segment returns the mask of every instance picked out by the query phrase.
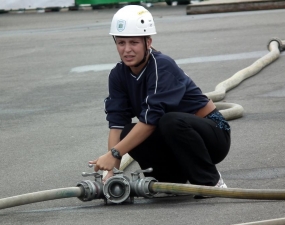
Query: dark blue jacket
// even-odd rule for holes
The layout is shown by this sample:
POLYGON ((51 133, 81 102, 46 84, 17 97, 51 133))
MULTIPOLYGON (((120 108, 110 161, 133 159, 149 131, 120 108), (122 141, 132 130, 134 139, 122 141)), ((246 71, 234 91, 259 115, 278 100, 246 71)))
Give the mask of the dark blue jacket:
POLYGON ((194 114, 201 108, 206 105, 209 100, 194 83, 189 76, 182 71, 177 65, 173 59, 159 52, 151 51, 148 63, 139 76, 134 76, 129 69, 123 62, 119 62, 111 71, 109 75, 109 95, 105 100, 105 111, 107 115, 106 119, 109 121, 109 127, 121 129, 127 124, 132 122, 132 118, 137 117, 141 122, 152 125, 157 125, 160 118, 167 112, 185 112, 194 114))

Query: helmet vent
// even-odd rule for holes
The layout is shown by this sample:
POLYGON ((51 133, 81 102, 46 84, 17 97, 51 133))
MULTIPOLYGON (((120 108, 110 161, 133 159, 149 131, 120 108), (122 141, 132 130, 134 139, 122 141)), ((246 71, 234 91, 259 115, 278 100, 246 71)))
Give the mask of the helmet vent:
POLYGON ((141 20, 141 23, 144 24, 144 20, 141 20))

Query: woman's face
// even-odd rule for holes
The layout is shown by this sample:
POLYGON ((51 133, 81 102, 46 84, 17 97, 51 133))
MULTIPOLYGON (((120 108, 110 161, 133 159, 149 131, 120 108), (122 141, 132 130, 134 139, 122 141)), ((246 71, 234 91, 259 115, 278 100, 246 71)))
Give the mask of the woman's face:
MULTIPOLYGON (((133 72, 137 71, 145 65, 145 63, 137 68, 134 66, 136 65, 141 62, 141 61, 144 57, 145 51, 145 44, 144 37, 116 37, 116 44, 118 52, 121 58, 125 65, 129 66, 133 72), (132 70, 134 69, 135 71, 132 70)), ((151 45, 151 38, 147 38, 146 40, 147 44, 147 49, 149 49, 151 45)))

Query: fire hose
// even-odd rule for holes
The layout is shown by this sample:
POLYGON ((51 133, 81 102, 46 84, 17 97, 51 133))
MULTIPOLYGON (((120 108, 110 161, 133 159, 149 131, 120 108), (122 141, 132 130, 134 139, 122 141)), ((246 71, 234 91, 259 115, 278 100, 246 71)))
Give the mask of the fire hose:
POLYGON ((206 186, 187 184, 166 183, 158 182, 154 177, 147 177, 141 178, 139 173, 147 173, 152 171, 152 167, 145 170, 137 170, 131 174, 131 179, 123 174, 123 172, 114 168, 114 176, 110 177, 104 184, 102 181, 102 175, 96 172, 88 173, 82 172, 83 177, 94 176, 95 180, 94 181, 86 180, 79 182, 76 187, 62 188, 37 192, 1 199, 0 200, 0 209, 8 208, 26 204, 50 200, 65 198, 76 197, 84 202, 102 198, 106 204, 110 202, 118 204, 127 201, 134 202, 134 197, 152 198, 158 193, 169 193, 178 195, 185 194, 203 195, 205 196, 229 198, 264 200, 285 200, 285 190, 275 189, 256 189, 222 188, 206 186))

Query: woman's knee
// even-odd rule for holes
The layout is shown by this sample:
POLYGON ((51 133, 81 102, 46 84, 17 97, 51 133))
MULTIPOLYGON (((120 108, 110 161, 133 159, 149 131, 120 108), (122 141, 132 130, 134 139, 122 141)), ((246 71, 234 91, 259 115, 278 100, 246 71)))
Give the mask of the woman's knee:
POLYGON ((167 113, 162 116, 159 121, 159 127, 162 129, 169 126, 173 123, 174 123, 175 117, 175 113, 171 112, 169 113, 167 113))

